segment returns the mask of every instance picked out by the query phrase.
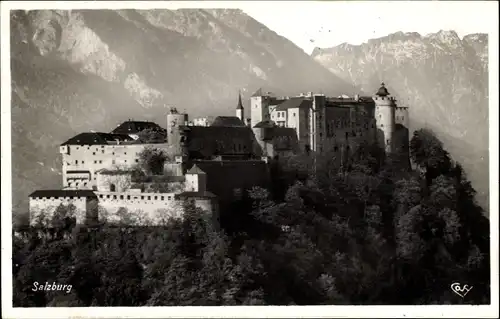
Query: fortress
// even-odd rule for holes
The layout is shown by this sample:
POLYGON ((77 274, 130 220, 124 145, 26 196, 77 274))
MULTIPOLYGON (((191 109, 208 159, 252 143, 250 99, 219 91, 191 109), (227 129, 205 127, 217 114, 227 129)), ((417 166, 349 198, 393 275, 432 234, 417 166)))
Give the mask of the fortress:
POLYGON ((153 122, 126 121, 109 133, 86 132, 76 135, 60 145, 59 151, 62 156, 62 188, 58 190, 38 190, 29 195, 30 222, 34 224, 44 219, 49 220, 61 205, 70 207, 77 224, 105 221, 111 223, 118 222, 135 225, 161 225, 171 216, 181 216, 187 201, 206 212, 218 226, 220 208, 225 207, 242 196, 243 191, 254 186, 266 187, 270 182, 269 163, 271 159, 301 153, 320 153, 332 150, 341 161, 351 155, 361 143, 375 143, 385 149, 386 154, 402 156, 409 163, 408 145, 409 141, 408 131, 409 121, 408 107, 399 107, 383 84, 373 96, 333 97, 310 93, 292 97, 276 97, 259 89, 250 98, 249 118, 245 118, 246 112, 239 94, 235 116, 219 116, 209 125, 205 118, 190 122, 187 114, 182 114, 172 108, 166 118, 165 128, 153 122), (167 159, 155 170, 137 174, 137 168, 141 161, 141 152, 154 150, 163 153, 167 159), (144 141, 140 136, 146 132, 160 136, 155 140, 144 141))

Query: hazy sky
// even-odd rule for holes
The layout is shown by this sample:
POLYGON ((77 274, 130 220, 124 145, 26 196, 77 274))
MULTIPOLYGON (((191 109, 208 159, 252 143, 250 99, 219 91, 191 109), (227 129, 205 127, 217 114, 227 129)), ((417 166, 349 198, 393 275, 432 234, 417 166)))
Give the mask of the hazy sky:
POLYGON ((309 53, 316 47, 330 47, 346 42, 353 44, 359 44, 373 38, 381 37, 398 31, 409 32, 417 32, 423 35, 441 30, 455 30, 460 37, 472 33, 487 33, 498 29, 498 5, 497 1, 487 2, 478 1, 470 2, 432 1, 396 2, 392 1, 380 2, 361 2, 328 1, 306 2, 297 1, 284 3, 274 2, 267 4, 263 2, 257 2, 253 4, 246 3, 239 5, 245 12, 274 31, 292 41, 309 53))

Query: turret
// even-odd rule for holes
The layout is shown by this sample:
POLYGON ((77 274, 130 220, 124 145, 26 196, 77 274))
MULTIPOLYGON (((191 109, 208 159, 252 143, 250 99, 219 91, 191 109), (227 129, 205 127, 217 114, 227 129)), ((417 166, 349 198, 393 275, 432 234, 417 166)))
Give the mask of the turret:
POLYGON ((377 130, 377 140, 379 144, 384 148, 387 154, 393 153, 393 140, 395 129, 395 113, 396 105, 395 100, 390 94, 386 88, 384 83, 382 83, 378 91, 373 97, 375 104, 375 115, 377 130))
POLYGON ((183 114, 178 112, 176 108, 171 108, 169 114, 167 114, 167 121, 166 125, 167 133, 167 138, 168 144, 173 145, 179 145, 181 136, 180 132, 179 127, 187 124, 188 118, 187 114, 183 114))
POLYGON ((238 103, 236 109, 236 117, 237 117, 244 123, 245 123, 244 112, 244 110, 241 97, 241 92, 239 92, 238 101, 238 103))
POLYGON ((263 94, 262 89, 258 89, 251 97, 251 108, 250 112, 251 120, 251 127, 253 127, 259 123, 270 119, 269 112, 269 95, 263 94))
POLYGON ((206 186, 207 178, 206 173, 202 170, 195 164, 191 169, 186 172, 185 176, 186 182, 185 187, 185 191, 192 192, 199 192, 204 193, 206 190, 206 186))

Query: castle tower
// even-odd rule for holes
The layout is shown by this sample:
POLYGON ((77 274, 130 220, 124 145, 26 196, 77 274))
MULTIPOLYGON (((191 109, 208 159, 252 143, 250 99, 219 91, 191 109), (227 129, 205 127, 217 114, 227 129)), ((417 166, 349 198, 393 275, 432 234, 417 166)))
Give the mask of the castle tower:
POLYGON ((395 131, 395 115, 396 105, 394 97, 392 97, 386 88, 384 83, 382 83, 378 91, 373 97, 375 104, 375 115, 377 131, 377 141, 380 146, 384 147, 386 154, 391 154, 393 151, 393 139, 395 131))
POLYGON ((269 97, 262 94, 262 89, 258 89, 251 97, 251 108, 250 112, 251 118, 251 125, 252 129, 256 124, 270 119, 269 112, 269 97))
POLYGON ((187 124, 188 118, 187 114, 183 114, 178 112, 176 108, 171 108, 169 114, 167 114, 167 121, 166 125, 167 133, 167 141, 169 145, 174 145, 178 146, 180 143, 180 138, 181 136, 179 127, 187 124))
POLYGON ((199 192, 203 193, 206 191, 206 187, 207 177, 206 173, 202 170, 195 164, 191 169, 186 172, 185 177, 186 181, 185 186, 185 191, 192 192, 199 192))
POLYGON ((242 106, 241 92, 239 92, 238 101, 238 103, 236 109, 236 117, 238 117, 245 125, 244 111, 243 104, 242 106))

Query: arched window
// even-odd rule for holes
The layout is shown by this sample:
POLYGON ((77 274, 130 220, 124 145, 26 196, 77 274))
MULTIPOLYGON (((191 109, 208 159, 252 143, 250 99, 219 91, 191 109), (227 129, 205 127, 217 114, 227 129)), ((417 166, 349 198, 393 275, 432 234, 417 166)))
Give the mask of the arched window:
POLYGON ((111 192, 115 192, 116 191, 116 187, 115 184, 110 184, 110 190, 111 192))

